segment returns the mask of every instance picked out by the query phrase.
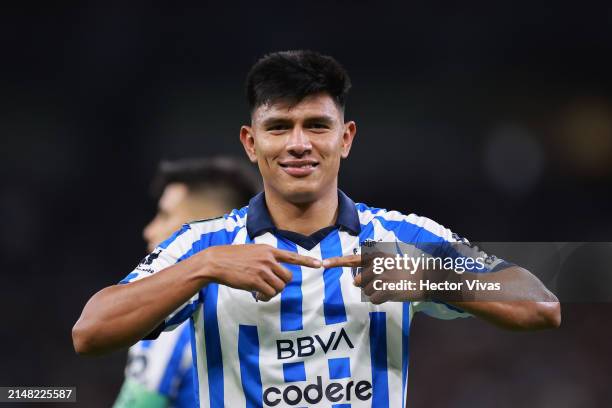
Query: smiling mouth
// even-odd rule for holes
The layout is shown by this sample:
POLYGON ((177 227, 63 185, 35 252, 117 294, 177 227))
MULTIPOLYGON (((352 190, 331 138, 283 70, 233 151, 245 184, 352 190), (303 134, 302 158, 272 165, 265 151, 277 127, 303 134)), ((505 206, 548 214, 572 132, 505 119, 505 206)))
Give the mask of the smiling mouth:
POLYGON ((310 163, 288 163, 282 164, 284 163, 279 163, 280 166, 284 168, 292 169, 307 169, 314 168, 318 166, 318 163, 314 162, 310 163))

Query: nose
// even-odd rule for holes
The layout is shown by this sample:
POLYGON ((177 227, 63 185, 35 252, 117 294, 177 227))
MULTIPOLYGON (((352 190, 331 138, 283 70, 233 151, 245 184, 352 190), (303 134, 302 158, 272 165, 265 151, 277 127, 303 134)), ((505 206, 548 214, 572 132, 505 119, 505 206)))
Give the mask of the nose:
POLYGON ((312 149, 312 145, 308 135, 306 134, 301 126, 295 126, 292 131, 289 139, 287 145, 287 150, 294 155, 299 156, 309 153, 312 149))

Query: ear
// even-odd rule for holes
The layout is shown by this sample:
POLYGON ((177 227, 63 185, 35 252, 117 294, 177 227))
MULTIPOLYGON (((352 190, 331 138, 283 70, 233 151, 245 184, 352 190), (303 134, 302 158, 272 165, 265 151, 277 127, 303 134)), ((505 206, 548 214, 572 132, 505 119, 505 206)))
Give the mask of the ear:
POLYGON ((250 126, 242 125, 240 131, 240 140, 250 161, 256 164, 257 160, 257 156, 256 153, 254 137, 252 132, 252 128, 250 126))
POLYGON ((348 157, 356 132, 356 125, 354 121, 350 121, 344 124, 344 131, 342 137, 342 148, 341 157, 344 159, 348 157))

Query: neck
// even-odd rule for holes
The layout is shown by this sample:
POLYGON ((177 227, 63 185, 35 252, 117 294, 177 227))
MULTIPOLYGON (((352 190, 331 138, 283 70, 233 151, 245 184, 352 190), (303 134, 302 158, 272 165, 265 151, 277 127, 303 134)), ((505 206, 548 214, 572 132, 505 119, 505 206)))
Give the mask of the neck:
POLYGON ((299 233, 305 235, 309 235, 323 228, 334 224, 336 220, 338 212, 338 198, 337 185, 327 191, 323 196, 314 201, 306 203, 292 203, 283 198, 276 192, 271 189, 265 188, 265 201, 271 217, 275 225, 279 229, 286 230, 299 233))

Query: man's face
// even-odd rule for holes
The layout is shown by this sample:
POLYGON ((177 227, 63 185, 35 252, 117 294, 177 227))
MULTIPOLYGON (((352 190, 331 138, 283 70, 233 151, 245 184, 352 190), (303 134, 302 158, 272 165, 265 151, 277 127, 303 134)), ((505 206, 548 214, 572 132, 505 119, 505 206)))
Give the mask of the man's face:
POLYGON ((303 203, 316 200, 330 189, 336 189, 340 160, 348 156, 356 129, 354 121, 344 123, 343 112, 327 93, 309 96, 293 107, 289 107, 283 103, 277 103, 259 106, 253 113, 251 126, 242 126, 241 131, 241 141, 251 161, 257 162, 266 187, 293 203, 303 203))
POLYGON ((202 194, 194 194, 190 193, 186 185, 181 183, 171 183, 166 186, 159 200, 157 214, 143 230, 143 237, 147 243, 148 251, 152 252, 155 248, 158 245, 180 228, 184 223, 198 219, 203 219, 221 215, 225 213, 228 209, 224 207, 216 200, 211 197, 209 198, 202 194))

